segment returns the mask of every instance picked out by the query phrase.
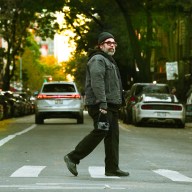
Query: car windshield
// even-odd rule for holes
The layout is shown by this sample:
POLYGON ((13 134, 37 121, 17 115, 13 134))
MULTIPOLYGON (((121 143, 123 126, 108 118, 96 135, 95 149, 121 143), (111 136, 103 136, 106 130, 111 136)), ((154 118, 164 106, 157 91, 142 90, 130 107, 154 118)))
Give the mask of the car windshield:
POLYGON ((153 85, 141 85, 137 87, 136 94, 137 95, 144 93, 169 93, 169 88, 167 86, 163 86, 155 85, 151 84, 153 85))
POLYGON ((44 93, 52 92, 51 93, 55 92, 59 93, 58 92, 64 93, 65 92, 75 92, 75 88, 74 85, 70 84, 45 84, 42 91, 44 93))

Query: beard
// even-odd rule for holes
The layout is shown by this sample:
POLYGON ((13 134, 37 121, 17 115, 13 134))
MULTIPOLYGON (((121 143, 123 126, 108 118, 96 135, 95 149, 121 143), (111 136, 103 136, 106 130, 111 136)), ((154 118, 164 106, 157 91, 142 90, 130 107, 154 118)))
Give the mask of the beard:
POLYGON ((115 53, 115 49, 111 48, 105 51, 108 55, 113 56, 115 53))
POLYGON ((113 52, 115 51, 111 52, 106 53, 111 56, 113 56, 115 52, 113 52))

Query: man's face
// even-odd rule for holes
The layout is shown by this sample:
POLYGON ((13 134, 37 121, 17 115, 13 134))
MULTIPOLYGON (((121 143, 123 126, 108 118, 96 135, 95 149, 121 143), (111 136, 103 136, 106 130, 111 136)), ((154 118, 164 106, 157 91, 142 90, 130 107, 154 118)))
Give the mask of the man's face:
POLYGON ((117 45, 114 39, 113 38, 109 38, 107 39, 99 45, 99 46, 101 50, 109 55, 113 56, 116 50, 116 47, 117 45))

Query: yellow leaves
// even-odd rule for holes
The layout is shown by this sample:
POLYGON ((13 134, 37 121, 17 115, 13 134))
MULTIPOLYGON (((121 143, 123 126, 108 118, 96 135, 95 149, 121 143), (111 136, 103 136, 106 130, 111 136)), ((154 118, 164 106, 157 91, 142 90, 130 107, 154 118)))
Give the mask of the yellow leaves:
POLYGON ((51 66, 54 65, 58 64, 58 62, 56 58, 52 55, 47 55, 49 56, 41 56, 40 60, 40 64, 41 62, 42 64, 50 66, 51 64, 51 66))

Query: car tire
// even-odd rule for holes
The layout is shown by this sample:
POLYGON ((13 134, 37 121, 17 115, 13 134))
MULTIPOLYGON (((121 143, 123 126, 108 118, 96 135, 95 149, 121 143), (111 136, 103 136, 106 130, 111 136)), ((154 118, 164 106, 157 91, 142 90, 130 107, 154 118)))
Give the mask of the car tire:
POLYGON ((185 128, 185 123, 181 122, 179 122, 177 126, 179 128, 185 128))
POLYGON ((142 127, 142 123, 140 122, 135 122, 135 126, 138 127, 142 127))
POLYGON ((0 105, 0 120, 3 120, 4 116, 4 110, 3 105, 0 105))
POLYGON ((127 118, 127 122, 128 124, 132 124, 132 114, 130 113, 128 113, 127 118))
POLYGON ((77 119, 77 124, 83 124, 84 122, 84 117, 83 113, 79 115, 77 119))
POLYGON ((44 119, 38 114, 35 114, 35 124, 43 124, 44 123, 44 119))
POLYGON ((123 123, 127 123, 127 119, 125 114, 124 114, 122 119, 123 121, 123 123))
POLYGON ((126 109, 123 114, 123 120, 122 118, 123 122, 123 123, 128 124, 128 114, 126 109))
POLYGON ((136 121, 136 114, 135 116, 134 112, 132 112, 132 121, 133 125, 137 126, 135 125, 137 124, 136 121))

